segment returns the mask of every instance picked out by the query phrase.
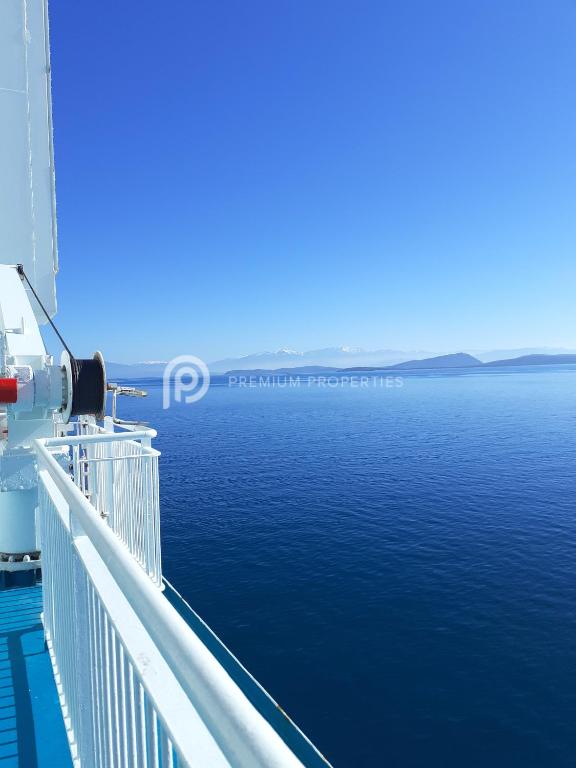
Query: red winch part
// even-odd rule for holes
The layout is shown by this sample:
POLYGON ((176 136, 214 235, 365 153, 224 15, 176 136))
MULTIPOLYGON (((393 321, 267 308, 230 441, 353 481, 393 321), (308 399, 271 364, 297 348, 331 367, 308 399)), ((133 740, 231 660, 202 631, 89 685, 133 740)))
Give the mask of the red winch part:
POLYGON ((0 378, 0 403, 5 404, 12 404, 17 402, 17 378, 0 378))

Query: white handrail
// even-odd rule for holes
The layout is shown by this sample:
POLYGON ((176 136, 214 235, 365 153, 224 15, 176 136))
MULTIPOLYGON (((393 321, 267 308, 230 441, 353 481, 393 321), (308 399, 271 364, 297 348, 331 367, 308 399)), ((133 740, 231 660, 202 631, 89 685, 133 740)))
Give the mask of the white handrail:
MULTIPOLYGON (((35 440, 41 471, 47 472, 69 507, 71 531, 76 526, 89 540, 106 566, 114 580, 185 692, 204 724, 232 765, 248 768, 284 768, 303 765, 273 728, 257 710, 212 654, 130 556, 116 536, 96 513, 92 506, 63 470, 45 445, 46 440, 35 440)), ((185 734, 171 733, 174 745, 178 750, 185 739, 185 734)), ((184 760, 194 763, 194 754, 183 754, 184 760)))
POLYGON ((93 434, 83 435, 72 435, 63 437, 45 438, 43 440, 53 447, 59 447, 89 443, 105 443, 121 441, 126 442, 134 441, 157 437, 157 431, 150 429, 132 432, 110 432, 104 431, 93 434))
POLYGON ((229 763, 196 711, 88 538, 72 520, 69 506, 46 469, 39 473, 40 526, 45 555, 42 584, 44 596, 43 619, 46 641, 52 662, 75 768, 128 768, 172 768, 190 765, 187 755, 194 755, 194 763, 213 768, 229 768, 229 763))

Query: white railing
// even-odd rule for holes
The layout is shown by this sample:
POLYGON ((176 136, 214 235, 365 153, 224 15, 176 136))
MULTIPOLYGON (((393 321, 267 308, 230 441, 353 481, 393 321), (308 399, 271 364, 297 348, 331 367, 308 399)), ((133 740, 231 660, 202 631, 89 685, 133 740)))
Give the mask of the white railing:
POLYGON ((219 662, 158 589, 89 500, 61 466, 47 445, 55 441, 38 440, 40 534, 43 565, 44 626, 75 766, 89 768, 172 768, 178 766, 264 768, 303 765, 219 662))
POLYGON ((74 482, 128 549, 132 555, 158 586, 162 586, 158 464, 159 452, 150 447, 150 441, 156 434, 154 430, 119 432, 109 432, 89 423, 79 423, 80 434, 46 440, 46 446, 54 448, 68 448, 70 452, 70 467, 74 482))

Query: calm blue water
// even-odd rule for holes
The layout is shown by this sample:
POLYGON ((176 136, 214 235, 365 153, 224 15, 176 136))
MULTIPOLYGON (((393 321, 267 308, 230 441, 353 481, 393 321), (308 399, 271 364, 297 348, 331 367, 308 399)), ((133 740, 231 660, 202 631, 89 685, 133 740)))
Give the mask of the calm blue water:
POLYGON ((162 410, 160 382, 148 382, 149 400, 121 402, 123 416, 139 413, 159 429, 162 480, 164 567, 167 576, 336 766, 551 768, 576 765, 576 368, 562 368, 462 375, 406 376, 402 389, 327 387, 244 389, 214 386, 200 403, 162 410))

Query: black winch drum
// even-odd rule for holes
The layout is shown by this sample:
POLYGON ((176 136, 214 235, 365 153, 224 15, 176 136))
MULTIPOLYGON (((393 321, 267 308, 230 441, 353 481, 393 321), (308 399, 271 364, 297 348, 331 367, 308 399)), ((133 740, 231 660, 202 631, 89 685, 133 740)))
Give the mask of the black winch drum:
POLYGON ((100 352, 96 352, 92 359, 80 359, 74 358, 65 350, 61 358, 61 365, 65 374, 67 386, 67 401, 62 412, 64 423, 68 423, 72 416, 85 415, 93 415, 99 420, 104 419, 106 402, 107 385, 104 358, 100 352))

